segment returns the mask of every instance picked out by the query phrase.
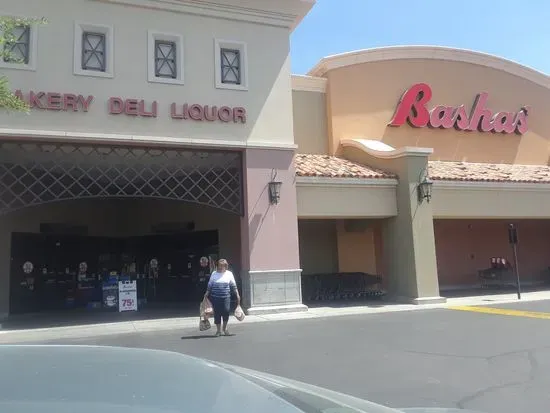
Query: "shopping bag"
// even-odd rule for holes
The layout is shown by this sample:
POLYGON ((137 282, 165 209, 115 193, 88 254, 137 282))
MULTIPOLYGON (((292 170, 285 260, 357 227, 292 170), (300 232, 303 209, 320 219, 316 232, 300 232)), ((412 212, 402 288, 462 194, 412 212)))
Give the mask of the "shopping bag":
POLYGON ((206 318, 201 318, 199 324, 199 330, 201 331, 205 331, 211 328, 211 324, 209 320, 206 318))
POLYGON ((209 319, 213 314, 212 304, 206 296, 202 301, 199 308, 200 315, 199 328, 200 331, 205 331, 211 328, 211 324, 209 319))
POLYGON ((214 313, 213 307, 211 301, 207 298, 204 299, 205 305, 204 313, 205 311, 205 317, 211 317, 215 314, 214 313))
POLYGON ((208 318, 213 316, 213 309, 212 304, 209 299, 206 296, 201 303, 200 306, 200 315, 201 319, 208 318))
POLYGON ((238 321, 243 321, 245 317, 245 314, 243 310, 240 305, 238 305, 235 310, 234 315, 238 321))

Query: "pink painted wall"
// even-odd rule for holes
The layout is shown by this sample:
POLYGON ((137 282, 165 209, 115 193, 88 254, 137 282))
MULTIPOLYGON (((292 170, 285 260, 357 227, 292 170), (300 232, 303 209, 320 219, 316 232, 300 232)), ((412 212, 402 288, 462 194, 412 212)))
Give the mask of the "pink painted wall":
POLYGON ((518 258, 521 277, 524 281, 535 280, 540 280, 545 269, 550 266, 550 220, 523 220, 517 221, 495 220, 434 220, 434 227, 439 281, 441 287, 450 286, 470 285, 478 283, 477 270, 490 267, 490 257, 503 257, 513 263, 513 252, 508 240, 508 224, 513 223, 517 224, 519 242, 518 247, 518 258))
POLYGON ((244 196, 245 214, 241 221, 242 257, 242 263, 243 269, 256 271, 267 270, 284 270, 300 268, 299 263, 299 253, 295 173, 293 160, 294 152, 289 150, 257 149, 247 149, 244 154, 243 165, 245 170, 244 189, 244 196), (280 202, 276 205, 269 205, 268 185, 275 171, 277 176, 274 180, 282 182, 280 202))

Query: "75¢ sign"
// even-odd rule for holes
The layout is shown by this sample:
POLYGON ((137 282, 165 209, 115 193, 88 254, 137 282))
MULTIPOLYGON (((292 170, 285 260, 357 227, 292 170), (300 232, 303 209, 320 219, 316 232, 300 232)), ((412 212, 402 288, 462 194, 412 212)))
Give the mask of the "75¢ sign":
POLYGON ((136 281, 127 281, 125 282, 119 282, 119 312, 132 311, 138 311, 137 300, 137 285, 136 281))

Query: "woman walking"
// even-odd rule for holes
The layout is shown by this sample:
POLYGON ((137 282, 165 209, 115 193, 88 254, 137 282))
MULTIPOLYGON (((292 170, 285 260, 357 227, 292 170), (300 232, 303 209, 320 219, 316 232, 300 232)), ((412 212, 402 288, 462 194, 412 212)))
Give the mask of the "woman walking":
POLYGON ((237 305, 240 305, 240 296, 238 291, 233 273, 228 270, 228 263, 224 258, 217 261, 217 269, 212 274, 208 283, 207 289, 205 296, 211 301, 214 313, 214 321, 217 329, 216 336, 222 335, 222 320, 223 322, 223 334, 227 336, 229 335, 227 327, 230 309, 231 294, 235 294, 237 301, 237 305))

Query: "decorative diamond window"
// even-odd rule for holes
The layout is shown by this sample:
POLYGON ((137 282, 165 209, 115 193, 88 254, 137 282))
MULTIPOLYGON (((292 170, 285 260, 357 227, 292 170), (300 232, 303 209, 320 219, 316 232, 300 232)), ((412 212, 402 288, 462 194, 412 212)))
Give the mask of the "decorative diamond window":
POLYGON ((176 57, 177 53, 176 44, 175 42, 156 40, 155 43, 155 77, 176 79, 178 74, 176 57))
POLYGON ((30 56, 30 42, 31 38, 30 31, 30 26, 17 26, 12 31, 10 38, 4 45, 4 49, 3 58, 4 62, 14 63, 29 64, 30 56))
POLYGON ((106 72, 106 35, 103 33, 83 32, 82 37, 82 69, 86 70, 102 72, 106 72))
POLYGON ((240 50, 234 49, 220 48, 221 66, 221 83, 228 84, 241 85, 241 55, 240 50))
POLYGON ((0 215, 29 206, 71 199, 102 198, 155 198, 185 201, 211 206, 237 214, 242 214, 242 165, 241 156, 239 152, 211 151, 196 152, 190 150, 103 146, 96 146, 80 144, 0 142, 0 215))

